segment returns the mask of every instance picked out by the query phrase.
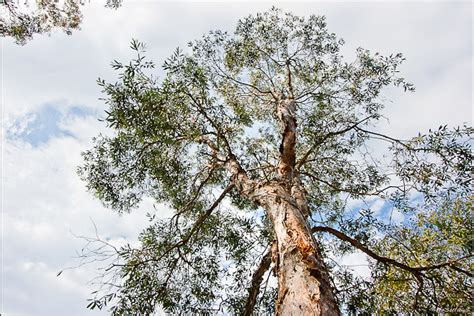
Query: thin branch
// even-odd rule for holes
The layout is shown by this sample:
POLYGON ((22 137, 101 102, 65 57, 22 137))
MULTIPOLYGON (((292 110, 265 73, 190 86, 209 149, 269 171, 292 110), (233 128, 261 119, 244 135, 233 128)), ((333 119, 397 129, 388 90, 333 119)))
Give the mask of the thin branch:
POLYGON ((474 277, 474 274, 473 273, 463 269, 454 264, 450 265, 449 264, 449 268, 450 268, 456 271, 467 275, 471 277, 474 277))
POLYGON ((386 191, 391 189, 395 189, 404 192, 404 190, 399 186, 393 185, 389 185, 385 187, 381 188, 377 190, 364 192, 360 191, 356 191, 350 188, 342 188, 331 183, 325 180, 319 178, 310 173, 300 171, 300 174, 308 177, 314 180, 322 183, 337 191, 343 192, 356 195, 373 196, 378 196, 386 191))
POLYGON ((353 129, 357 129, 357 126, 372 118, 372 116, 369 116, 355 123, 354 124, 343 129, 338 131, 328 133, 319 141, 308 150, 303 156, 296 166, 297 168, 304 164, 317 147, 318 146, 322 144, 331 137, 343 134, 353 129))
POLYGON ((393 143, 396 143, 401 145, 407 149, 412 150, 418 150, 414 148, 413 148, 408 145, 403 141, 399 139, 394 138, 380 133, 370 131, 357 127, 355 129, 362 132, 372 135, 380 137, 385 140, 387 140, 393 143))
MULTIPOLYGON (((233 182, 231 182, 215 201, 196 221, 193 225, 191 229, 184 238, 183 238, 178 242, 171 246, 167 249, 157 258, 152 258, 140 261, 132 265, 137 266, 149 262, 154 261, 158 261, 165 256, 175 249, 187 244, 194 235, 199 232, 200 228, 203 223, 219 205, 220 203, 225 197, 235 186, 233 182)), ((124 266, 120 264, 118 264, 113 266, 124 266)), ((131 265, 129 263, 124 265, 131 265)))
POLYGON ((235 83, 245 87, 250 88, 258 92, 259 93, 264 95, 269 94, 273 96, 274 97, 276 97, 274 93, 270 90, 266 91, 267 90, 262 90, 256 86, 246 82, 241 81, 233 77, 228 74, 220 67, 219 67, 218 63, 214 60, 214 65, 220 74, 218 72, 217 75, 219 76, 226 79, 234 82, 235 83))
POLYGON ((185 238, 184 238, 179 242, 167 249, 162 255, 162 257, 164 256, 174 249, 182 246, 186 244, 190 240, 192 236, 200 230, 202 224, 211 214, 229 192, 234 188, 234 184, 230 183, 224 190, 216 200, 196 221, 191 229, 188 233, 185 238))
MULTIPOLYGON (((188 211, 192 207, 204 188, 207 183, 211 178, 214 174, 215 169, 213 167, 212 169, 208 169, 209 171, 208 175, 206 177, 199 185, 195 191, 195 193, 189 201, 185 204, 183 208, 176 212, 170 220, 171 223, 175 222, 176 227, 179 221, 179 217, 184 213, 188 211)), ((199 172, 199 174, 203 173, 199 172)))

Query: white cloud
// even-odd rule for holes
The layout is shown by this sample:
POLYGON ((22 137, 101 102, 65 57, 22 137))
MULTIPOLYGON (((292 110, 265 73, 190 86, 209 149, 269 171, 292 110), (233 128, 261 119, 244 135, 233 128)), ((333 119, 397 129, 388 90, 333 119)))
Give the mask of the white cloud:
POLYGON ((402 223, 405 219, 406 216, 401 212, 398 209, 394 208, 393 209, 390 214, 390 218, 393 223, 398 224, 402 223))
MULTIPOLYGON (((141 209, 121 217, 109 210, 103 208, 100 203, 85 191, 85 187, 75 173, 76 167, 81 163, 80 152, 90 145, 90 137, 100 130, 96 125, 97 120, 90 117, 77 118, 68 118, 67 126, 74 134, 79 133, 77 138, 67 137, 55 138, 37 148, 20 141, 13 142, 4 139, 3 183, 2 187, 4 196, 2 213, 3 267, 8 276, 3 280, 4 306, 5 313, 25 313, 29 315, 62 315, 68 313, 71 303, 78 316, 85 312, 85 299, 94 288, 85 283, 96 275, 92 269, 67 270, 58 279, 55 274, 64 268, 77 265, 79 261, 74 258, 85 242, 73 235, 94 236, 94 228, 91 219, 96 223, 100 236, 114 240, 124 239, 133 243, 139 233, 146 225, 145 211, 152 210, 153 204, 147 200, 141 209), (41 308, 35 304, 43 304, 41 308), (24 299, 31 303, 25 304, 24 299)), ((165 209, 162 214, 169 215, 169 210, 165 209)))
POLYGON ((385 204, 385 201, 381 199, 377 199, 370 207, 370 208, 375 216, 379 216, 382 211, 385 204))
POLYGON ((348 268, 354 272, 356 276, 358 276, 366 280, 370 280, 370 271, 369 264, 367 258, 365 254, 358 250, 357 251, 339 258, 337 261, 339 265, 344 266, 348 268))

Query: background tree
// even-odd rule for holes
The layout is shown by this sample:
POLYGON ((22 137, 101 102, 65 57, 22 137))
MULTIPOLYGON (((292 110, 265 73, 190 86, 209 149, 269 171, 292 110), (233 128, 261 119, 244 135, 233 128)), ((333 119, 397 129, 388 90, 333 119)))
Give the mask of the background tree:
POLYGON ((398 67, 404 59, 400 53, 386 57, 358 48, 355 62, 345 62, 339 52, 343 41, 327 31, 324 17, 311 16, 307 19, 273 9, 239 21, 233 36, 221 31, 213 31, 191 44, 188 55, 178 49, 163 65, 164 75, 160 78, 151 75, 154 64, 143 57, 144 45, 134 41, 131 46, 139 55, 127 65, 116 61, 111 65, 120 72, 118 83, 100 81, 109 107, 105 121, 114 132, 112 136, 98 135, 93 149, 84 153, 85 164, 78 169, 89 189, 108 206, 121 213, 130 211, 146 195, 174 209, 174 217, 167 219, 160 218, 158 210, 149 213, 150 225, 140 234, 140 247, 125 246, 118 248, 100 239, 91 239, 83 259, 110 260, 99 280, 100 287, 88 308, 111 306, 112 314, 151 314, 159 307, 170 313, 204 313, 337 315, 342 308, 350 312, 409 312, 413 311, 468 310, 472 301, 471 266, 472 237, 469 211, 471 204, 471 127, 449 129, 445 126, 409 140, 400 140, 374 131, 375 124, 382 116, 381 90, 391 84, 413 92, 413 86, 398 76, 398 67), (336 257, 355 251, 361 251, 370 256, 371 279, 361 279, 337 262, 336 257), (376 216, 370 208, 351 207, 349 201, 379 199, 385 202, 385 211, 403 212, 405 220, 398 224, 376 216), (371 148, 386 144, 392 157, 382 160, 371 148))
MULTIPOLYGON (((32 39, 34 34, 40 34, 49 33, 56 28, 62 29, 68 35, 72 34, 72 31, 79 28, 82 21, 81 7, 85 4, 83 0, 40 0, 32 1, 2 0, 0 3, 0 36, 13 38, 17 44, 23 44, 32 39)), ((117 8, 121 5, 122 0, 106 0, 106 7, 117 8)))

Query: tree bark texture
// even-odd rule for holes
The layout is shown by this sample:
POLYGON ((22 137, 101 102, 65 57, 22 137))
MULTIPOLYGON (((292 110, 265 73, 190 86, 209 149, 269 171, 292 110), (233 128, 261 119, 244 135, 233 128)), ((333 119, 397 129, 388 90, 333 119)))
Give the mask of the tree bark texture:
POLYGON ((277 182, 260 189, 261 202, 273 224, 278 246, 278 255, 276 255, 278 276, 279 291, 276 306, 276 315, 322 315, 326 316, 339 315, 339 310, 334 296, 327 269, 323 261, 316 241, 313 237, 296 199, 292 195, 290 190, 277 182))
POLYGON ((297 123, 294 114, 296 110, 296 102, 290 98, 288 99, 283 99, 278 103, 276 112, 282 135, 281 143, 279 148, 280 154, 280 160, 277 169, 278 177, 282 179, 292 179, 296 157, 295 151, 296 139, 296 133, 297 123))

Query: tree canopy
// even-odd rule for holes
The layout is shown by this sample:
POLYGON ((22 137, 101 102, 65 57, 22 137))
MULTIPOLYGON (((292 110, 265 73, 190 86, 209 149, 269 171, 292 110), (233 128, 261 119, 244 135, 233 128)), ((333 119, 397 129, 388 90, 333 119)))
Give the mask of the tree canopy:
MULTIPOLYGON (((0 3, 0 36, 13 38, 17 44, 23 44, 32 39, 35 34, 49 34, 54 28, 62 29, 66 34, 70 35, 74 30, 79 29, 82 19, 81 7, 85 4, 83 0, 38 0, 31 3, 27 0, 23 2, 12 0, 2 0, 0 3)), ((121 4, 123 0, 107 0, 105 6, 111 8, 118 8, 121 4)))
POLYGON ((159 308, 173 314, 196 313, 268 314, 285 310, 284 277, 287 257, 285 243, 322 286, 328 280, 331 286, 319 288, 321 310, 325 311, 324 294, 332 292, 341 311, 361 313, 470 311, 472 302, 471 151, 471 127, 439 127, 404 141, 376 131, 376 124, 383 116, 382 89, 391 86, 414 92, 414 86, 399 76, 398 68, 405 58, 400 54, 385 56, 359 48, 353 61, 348 62, 339 54, 344 41, 328 31, 324 17, 312 15, 306 18, 273 9, 239 20, 233 34, 216 30, 189 44, 188 50, 177 49, 164 63, 158 77, 154 75, 155 64, 145 57, 145 45, 134 40, 131 46, 138 56, 128 63, 113 62, 111 66, 119 72, 118 81, 112 84, 99 79, 108 108, 104 120, 113 133, 96 137, 94 147, 83 153, 85 164, 78 169, 89 189, 107 206, 120 213, 129 212, 146 196, 175 210, 172 218, 161 218, 159 205, 149 215, 150 224, 139 236, 140 245, 116 247, 103 240, 92 240, 83 256, 110 261, 99 279, 99 287, 88 308, 109 308, 114 315, 151 314, 159 308), (360 250, 368 256, 372 275, 363 278, 338 262, 338 258, 360 250), (383 204, 381 214, 372 209, 375 200, 383 204), (393 211, 404 215, 400 222, 391 219, 393 211), (374 154, 384 148, 384 157, 374 154))

